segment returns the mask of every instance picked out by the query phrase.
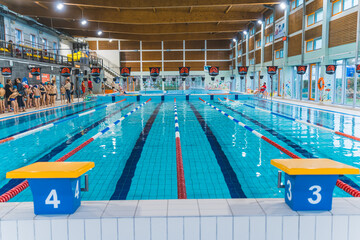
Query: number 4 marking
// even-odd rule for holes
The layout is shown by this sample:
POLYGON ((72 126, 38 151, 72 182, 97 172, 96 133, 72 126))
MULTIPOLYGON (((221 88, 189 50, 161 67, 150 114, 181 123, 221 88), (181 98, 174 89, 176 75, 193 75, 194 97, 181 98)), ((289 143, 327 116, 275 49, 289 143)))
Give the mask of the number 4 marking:
POLYGON ((55 189, 52 189, 50 192, 50 193, 47 197, 45 201, 45 204, 49 205, 53 205, 55 207, 53 208, 58 208, 58 205, 60 205, 60 200, 58 200, 57 193, 55 189))

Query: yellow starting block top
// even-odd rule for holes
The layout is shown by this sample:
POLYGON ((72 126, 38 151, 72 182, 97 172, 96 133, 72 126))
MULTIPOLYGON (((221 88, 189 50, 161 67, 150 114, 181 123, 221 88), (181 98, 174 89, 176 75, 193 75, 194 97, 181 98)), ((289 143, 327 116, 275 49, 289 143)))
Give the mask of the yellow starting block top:
POLYGON ((271 164, 281 170, 290 175, 331 175, 352 174, 359 174, 359 169, 345 164, 328 159, 275 159, 271 160, 271 164))
POLYGON ((77 178, 95 166, 94 162, 39 162, 8 172, 7 171, 6 177, 9 178, 39 178, 77 178))

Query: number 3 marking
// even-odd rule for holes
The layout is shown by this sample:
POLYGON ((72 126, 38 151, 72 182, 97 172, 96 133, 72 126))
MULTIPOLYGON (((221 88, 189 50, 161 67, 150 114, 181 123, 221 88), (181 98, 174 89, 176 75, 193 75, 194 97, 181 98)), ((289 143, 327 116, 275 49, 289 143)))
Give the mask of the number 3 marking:
POLYGON ((289 185, 288 190, 287 197, 290 202, 292 199, 291 187, 291 183, 289 179, 287 182, 288 187, 289 185))
POLYGON ((321 187, 317 185, 314 185, 309 188, 310 191, 313 191, 313 195, 317 196, 315 200, 311 198, 308 198, 309 203, 313 204, 317 204, 321 201, 322 197, 320 193, 321 189, 321 187))

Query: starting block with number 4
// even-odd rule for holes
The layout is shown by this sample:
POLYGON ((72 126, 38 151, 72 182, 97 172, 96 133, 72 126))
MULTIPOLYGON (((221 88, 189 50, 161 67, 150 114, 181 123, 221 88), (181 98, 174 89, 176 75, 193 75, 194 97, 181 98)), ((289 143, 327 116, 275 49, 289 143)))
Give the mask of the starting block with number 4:
POLYGON ((80 190, 88 190, 88 185, 87 174, 85 180, 85 188, 81 189, 81 181, 80 177, 96 165, 92 162, 39 162, 8 172, 6 176, 8 178, 16 178, 20 179, 25 178, 28 180, 33 196, 35 214, 71 214, 75 212, 81 204, 81 199, 80 190))
POLYGON ((281 185, 281 175, 279 175, 278 182, 278 187, 285 187, 285 201, 292 210, 297 211, 320 211, 331 210, 332 204, 333 191, 339 175, 348 174, 359 174, 359 169, 345 164, 328 159, 277 159, 271 160, 271 164, 276 167, 285 172, 285 184, 281 185))

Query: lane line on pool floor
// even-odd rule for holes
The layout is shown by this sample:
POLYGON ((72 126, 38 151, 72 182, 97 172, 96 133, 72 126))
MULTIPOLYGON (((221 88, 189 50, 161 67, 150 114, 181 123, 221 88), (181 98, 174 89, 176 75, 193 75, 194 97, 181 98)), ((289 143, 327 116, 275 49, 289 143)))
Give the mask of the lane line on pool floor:
MULTIPOLYGON (((286 154, 291 157, 297 159, 301 159, 298 156, 271 140, 261 134, 233 117, 209 103, 204 100, 200 98, 199 99, 211 107, 238 124, 251 132, 260 138, 266 141, 286 154)), ((343 180, 338 179, 336 185, 337 186, 341 189, 353 196, 356 197, 360 197, 360 191, 354 188, 342 181, 343 180)))
POLYGON ((220 144, 217 140, 211 129, 207 124, 205 120, 197 110, 192 103, 189 102, 190 107, 194 113, 209 143, 224 177, 225 181, 229 191, 232 198, 246 198, 246 196, 239 181, 237 176, 228 159, 226 155, 223 151, 220 144))
POLYGON ((31 115, 36 113, 40 113, 56 109, 66 108, 70 108, 76 106, 74 105, 83 104, 89 103, 94 101, 96 100, 92 100, 90 101, 85 101, 74 103, 58 106, 48 108, 44 109, 35 110, 30 112, 27 112, 15 115, 16 116, 9 116, 0 118, 0 122, 10 120, 17 118, 19 118, 31 115))
POLYGON ((262 111, 278 116, 300 123, 307 125, 324 130, 341 136, 349 138, 356 141, 360 141, 360 138, 355 136, 338 131, 336 131, 328 127, 320 126, 316 124, 302 120, 291 117, 272 111, 249 105, 250 104, 242 104, 244 105, 251 108, 262 111))
POLYGON ((113 103, 104 105, 105 106, 95 107, 97 108, 82 113, 76 114, 70 117, 51 123, 27 130, 20 133, 15 134, 11 136, 0 140, 0 144, 7 142, 24 137, 46 129, 48 129, 65 122, 88 115, 95 112, 122 102, 126 100, 127 99, 123 99, 123 100, 113 103))
MULTIPOLYGON (((304 157, 309 158, 318 158, 312 153, 303 148, 299 145, 298 144, 293 142, 278 132, 270 128, 256 120, 246 115, 245 114, 231 108, 221 103, 219 103, 219 104, 235 113, 239 114, 242 117, 250 121, 263 129, 271 134, 278 139, 285 143, 296 151, 296 152, 301 153, 304 157)), ((357 190, 360 190, 360 186, 359 186, 353 181, 351 179, 344 175, 340 175, 340 180, 341 180, 357 190)))
MULTIPOLYGON (((34 162, 35 161, 30 161, 31 163, 40 162, 49 162, 55 156, 59 153, 63 151, 74 142, 82 137, 90 131, 104 122, 108 119, 122 111, 133 105, 135 103, 131 103, 114 112, 100 120, 96 122, 67 139, 60 144, 55 147, 51 149, 51 151, 42 156, 42 157, 34 162)), ((25 180, 26 179, 12 179, 6 184, 0 188, 0 195, 8 191, 25 180)))
POLYGON ((178 199, 186 199, 187 197, 185 181, 184 172, 183 162, 181 144, 180 137, 180 133, 179 126, 177 109, 176 98, 174 100, 174 109, 175 129, 175 133, 176 149, 176 153, 177 173, 177 181, 178 195, 178 199))
MULTIPOLYGON (((151 97, 150 99, 140 105, 116 121, 109 125, 104 129, 95 135, 90 138, 86 141, 74 149, 57 160, 54 162, 62 162, 66 160, 75 154, 100 136, 104 134, 112 128, 121 122, 133 113, 140 109, 142 107, 150 101, 151 101, 151 97)), ((25 180, 5 193, 0 196, 0 202, 6 202, 18 194, 29 186, 27 180, 25 180)))
POLYGON ((57 121, 65 118, 73 116, 73 115, 81 113, 94 108, 99 107, 105 104, 104 102, 103 104, 101 104, 94 106, 81 110, 65 115, 48 121, 26 129, 20 131, 16 133, 11 134, 4 138, 0 140, 0 143, 2 143, 1 141, 4 139, 6 139, 16 135, 19 134, 35 129, 46 125, 57 121))
POLYGON ((111 200, 126 200, 128 194, 130 190, 132 180, 134 176, 137 165, 141 157, 142 151, 150 131, 154 122, 163 103, 164 102, 160 102, 155 109, 147 121, 145 126, 141 132, 129 157, 126 161, 125 165, 120 177, 117 182, 115 189, 110 199, 111 200))

